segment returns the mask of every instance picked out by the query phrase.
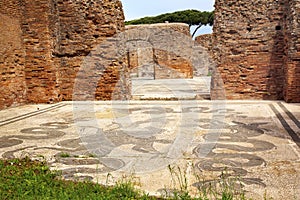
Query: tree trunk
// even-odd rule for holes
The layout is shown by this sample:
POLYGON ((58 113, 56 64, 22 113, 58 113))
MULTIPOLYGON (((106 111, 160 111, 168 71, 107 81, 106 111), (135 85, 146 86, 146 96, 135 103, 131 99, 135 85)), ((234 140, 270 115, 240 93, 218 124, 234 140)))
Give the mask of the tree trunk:
POLYGON ((200 28, 204 25, 203 24, 199 24, 197 28, 195 30, 192 35, 192 39, 196 33, 199 29, 200 28))

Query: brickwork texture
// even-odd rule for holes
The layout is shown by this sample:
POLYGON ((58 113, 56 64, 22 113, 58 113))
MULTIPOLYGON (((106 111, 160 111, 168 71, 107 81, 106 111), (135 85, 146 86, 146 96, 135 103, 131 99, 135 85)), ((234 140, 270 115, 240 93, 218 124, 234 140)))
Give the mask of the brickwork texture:
MULTIPOLYGON (((76 75, 82 64, 83 60, 91 51, 96 46, 109 37, 111 37, 120 32, 124 31, 124 18, 121 1, 115 0, 83 0, 79 1, 75 0, 42 0, 36 1, 26 0, 22 1, 16 0, 0 0, 0 30, 1 34, 0 41, 0 109, 7 107, 24 103, 49 103, 64 100, 72 100, 73 89, 76 75)), ((120 73, 127 73, 126 70, 119 70, 124 67, 121 61, 110 65, 105 72, 98 84, 94 98, 104 100, 110 100, 112 92, 120 90, 114 87, 121 77, 120 73)), ((129 87, 127 92, 120 92, 120 98, 127 98, 129 87)), ((86 77, 90 76, 94 77, 96 72, 89 71, 86 77)), ((82 88, 84 92, 91 88, 82 88)))
POLYGON ((284 99, 288 102, 300 102, 300 44, 300 29, 299 16, 300 0, 258 0, 251 1, 239 0, 217 0, 215 4, 215 17, 212 51, 216 56, 218 63, 217 69, 219 73, 220 77, 214 77, 212 85, 212 95, 217 99, 218 90, 220 90, 219 84, 215 83, 221 77, 223 81, 227 99, 256 99, 279 100, 284 99))
MULTIPOLYGON (((175 47, 181 50, 186 48, 191 43, 184 41, 190 34, 187 25, 162 25, 161 30, 167 27, 181 33, 181 37, 169 37, 165 46, 161 41, 163 31, 156 31, 152 38, 152 43, 160 44, 162 48, 130 51, 121 58, 109 59, 104 66, 97 65, 97 57, 90 60, 96 65, 83 72, 84 76, 78 76, 85 58, 92 52, 93 48, 115 35, 125 31, 123 10, 120 0, 41 0, 37 1, 25 0, 0 0, 0 109, 27 103, 48 103, 73 99, 75 81, 79 82, 79 100, 94 99, 98 100, 123 99, 130 99, 130 88, 129 73, 135 73, 139 76, 143 76, 149 69, 154 68, 156 78, 191 78, 196 71, 189 58, 190 54, 188 51, 178 54, 175 47), (138 60, 139 54, 147 58, 138 60), (135 70, 141 66, 145 68, 141 71, 135 70), (99 79, 99 67, 103 73, 99 79), (88 91, 94 86, 93 92, 88 91), (166 46, 170 43, 175 46, 166 46)), ((283 99, 288 102, 300 102, 300 0, 215 0, 215 13, 214 34, 201 36, 196 39, 199 44, 210 51, 210 55, 216 59, 217 66, 213 73, 211 92, 212 99, 224 98, 229 99, 258 99, 279 100, 283 99), (224 88, 227 96, 217 96, 223 93, 224 88)), ((199 70, 196 74, 206 74, 207 72, 199 70)), ((107 44, 107 52, 114 52, 107 44)))
POLYGON ((192 42, 192 40, 188 25, 183 23, 157 23, 159 24, 141 25, 134 25, 126 26, 126 29, 131 31, 136 30, 137 33, 147 34, 148 38, 145 40, 142 38, 135 38, 139 41, 135 45, 134 50, 129 52, 129 67, 133 73, 132 77, 152 79, 166 79, 189 78, 193 78, 193 65, 191 57, 192 56, 182 50, 189 46, 185 46, 185 42, 192 42), (176 52, 176 48, 180 48, 182 51, 176 52), (159 41, 157 45, 156 40, 160 40, 159 41), (180 43, 180 39, 182 39, 182 43, 180 43))

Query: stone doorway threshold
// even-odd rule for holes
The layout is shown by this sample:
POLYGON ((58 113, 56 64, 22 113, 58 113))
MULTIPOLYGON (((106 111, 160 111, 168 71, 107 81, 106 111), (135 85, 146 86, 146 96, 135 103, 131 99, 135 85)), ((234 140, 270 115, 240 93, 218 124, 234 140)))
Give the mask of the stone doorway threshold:
POLYGON ((203 76, 204 77, 199 77, 191 79, 159 79, 155 80, 151 79, 132 79, 132 100, 210 100, 210 85, 211 77, 203 76))

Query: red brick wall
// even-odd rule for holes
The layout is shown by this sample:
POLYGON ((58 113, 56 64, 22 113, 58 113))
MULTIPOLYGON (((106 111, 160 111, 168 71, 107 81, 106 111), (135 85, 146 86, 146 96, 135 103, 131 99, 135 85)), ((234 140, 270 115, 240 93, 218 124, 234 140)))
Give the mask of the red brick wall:
MULTIPOLYGON (((0 109, 14 105, 25 103, 45 103, 63 100, 72 100, 73 90, 76 76, 79 69, 82 66, 83 60, 91 51, 95 47, 108 38, 124 30, 124 16, 121 2, 113 0, 92 1, 86 0, 77 1, 73 0, 68 1, 60 0, 41 0, 37 1, 27 0, 22 1, 14 0, 0 0, 0 29, 1 33, 0 40, 0 109)), ((106 74, 96 80, 98 89, 93 98, 104 100, 112 99, 112 92, 118 93, 117 98, 128 98, 129 88, 127 72, 124 68, 125 65, 121 61, 114 63, 112 68, 110 63, 102 67, 107 68, 106 74), (122 79, 125 87, 116 84, 122 79), (117 76, 120 72, 122 76, 117 76)), ((90 71, 85 78, 87 83, 90 77, 95 77, 98 71, 90 71)), ((87 84, 83 91, 87 91, 90 89, 87 84)))
POLYGON ((202 34, 204 35, 200 35, 195 38, 196 43, 201 45, 202 47, 206 48, 209 52, 213 52, 213 34, 202 34))
POLYGON ((33 0, 25 0, 24 4, 21 27, 23 31, 24 45, 26 53, 25 60, 25 74, 27 90, 27 101, 35 103, 44 103, 54 101, 58 101, 59 93, 57 79, 58 66, 56 66, 52 58, 53 45, 52 32, 48 25, 52 24, 51 16, 52 12, 52 8, 51 1, 47 0, 31 1, 33 0))
MULTIPOLYGON (((218 66, 217 68, 220 73, 223 80, 227 99, 283 99, 284 73, 283 68, 284 42, 283 38, 284 0, 277 1, 265 0, 257 2, 241 0, 217 0, 215 6, 214 43, 214 50, 218 59, 218 66)), ((212 88, 213 91, 218 88, 212 88)))
MULTIPOLYGON (((265 0, 256 2, 252 1, 234 0, 216 0, 215 21, 213 39, 213 52, 217 59, 218 63, 217 69, 223 81, 227 99, 284 99, 288 102, 300 102, 300 25, 299 20, 300 6, 300 2, 296 0, 265 0)), ((218 92, 217 81, 215 76, 212 86, 212 95, 218 92)))
POLYGON ((25 51, 22 42, 23 42, 22 33, 20 26, 20 18, 21 14, 19 1, 7 0, 0 0, 0 8, 2 8, 0 11, 0 62, 0 109, 7 106, 17 105, 26 101, 26 97, 25 95, 26 91, 25 76, 24 70, 25 62, 25 51))
MULTIPOLYGON (((10 106, 31 102, 35 103, 65 100, 72 100, 73 88, 77 72, 82 65, 83 60, 95 46, 112 36, 124 30, 124 17, 120 1, 106 0, 95 2, 84 0, 80 1, 46 0, 37 1, 1 0, 0 5, 0 109, 10 106)), ((300 102, 300 43, 299 12, 300 2, 296 0, 263 0, 258 2, 239 0, 216 0, 216 6, 212 50, 217 59, 218 65, 217 69, 219 73, 213 73, 222 77, 227 99, 284 99, 288 102, 300 102)), ((106 63, 104 73, 99 79, 94 81, 97 86, 95 93, 95 98, 101 100, 110 100, 114 91, 118 99, 129 98, 128 68, 124 62, 127 58, 106 63)), ((222 84, 217 79, 213 79, 212 88, 212 95, 217 94, 222 84)), ((82 81, 86 82, 97 75, 97 71, 90 70, 82 81)), ((189 34, 188 29, 179 27, 179 31, 185 34, 189 34)), ((89 84, 82 86, 82 91, 89 91, 89 84)), ((174 70, 179 70, 179 65, 175 65, 174 70)), ((180 59, 175 62, 182 63, 180 59)), ((107 52, 112 51, 108 47, 107 52)), ((162 74, 167 72, 162 70, 162 74)))
MULTIPOLYGON (((124 30, 124 17, 122 8, 122 4, 118 1, 108 0, 95 3, 86 0, 82 1, 71 1, 57 0, 56 9, 58 13, 58 38, 55 42, 55 49, 54 54, 57 58, 55 59, 59 66, 59 83, 61 98, 64 100, 72 100, 72 97, 76 75, 79 69, 83 64, 83 59, 91 52, 92 48, 100 44, 108 38, 124 30)), ((105 70, 105 74, 96 81, 100 81, 96 93, 96 99, 103 100, 110 100, 113 91, 118 92, 119 89, 112 87, 119 81, 118 70, 123 67, 121 63, 119 66, 114 66, 114 70, 105 70)), ((86 77, 95 77, 99 71, 96 70, 87 72, 86 77)), ((86 87, 81 89, 85 91, 90 89, 88 83, 86 87)), ((92 78, 89 80, 81 80, 87 82, 94 79, 92 78)))
POLYGON ((290 102, 300 102, 300 22, 300 15, 299 17, 300 9, 300 1, 287 1, 287 9, 286 16, 287 18, 285 26, 286 26, 285 33, 285 41, 286 45, 285 52, 286 57, 285 58, 285 80, 284 97, 285 101, 290 102))
POLYGON ((191 61, 182 57, 171 52, 167 52, 163 50, 158 50, 154 49, 154 53, 155 67, 155 79, 165 79, 186 78, 193 78, 193 67, 191 61))
MULTIPOLYGON (((159 24, 141 25, 134 25, 126 26, 126 29, 130 31, 128 34, 133 34, 135 29, 137 37, 135 40, 140 40, 140 42, 136 44, 135 49, 140 49, 141 51, 136 50, 129 52, 128 56, 129 64, 129 68, 132 69, 132 73, 136 76, 144 73, 147 78, 164 79, 187 78, 193 78, 192 52, 183 51, 188 48, 189 43, 193 42, 188 25, 183 23, 157 23, 159 24), (151 67, 144 67, 143 64, 149 64, 151 67), (166 33, 170 33, 167 37, 166 33)), ((136 36, 130 36, 134 38, 136 36)))

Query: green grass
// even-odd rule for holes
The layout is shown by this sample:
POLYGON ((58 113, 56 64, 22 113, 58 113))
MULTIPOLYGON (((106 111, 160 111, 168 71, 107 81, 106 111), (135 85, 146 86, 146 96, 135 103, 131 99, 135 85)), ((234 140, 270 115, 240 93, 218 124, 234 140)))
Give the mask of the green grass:
POLYGON ((62 152, 60 155, 60 157, 65 158, 69 158, 70 156, 70 154, 62 152))
POLYGON ((33 161, 27 157, 22 159, 6 160, 0 160, 0 200, 11 199, 31 200, 38 199, 52 199, 63 200, 67 199, 78 200, 110 199, 114 200, 121 199, 139 199, 143 200, 160 199, 197 200, 212 200, 210 199, 225 200, 246 199, 243 192, 239 191, 234 188, 235 183, 229 179, 223 178, 217 181, 219 186, 218 188, 212 185, 208 187, 204 185, 198 187, 198 195, 192 197, 188 190, 188 180, 186 175, 183 170, 178 167, 173 167, 169 166, 169 170, 172 176, 173 183, 178 182, 180 187, 175 188, 175 184, 171 194, 165 195, 162 197, 152 197, 139 190, 135 189, 133 182, 127 179, 120 180, 114 187, 109 187, 93 183, 89 181, 82 182, 78 182, 62 180, 59 172, 55 172, 51 171, 45 162, 33 161))
POLYGON ((236 187, 237 184, 240 184, 238 179, 228 178, 223 172, 220 179, 208 184, 205 184, 205 181, 201 179, 200 175, 194 172, 194 176, 199 183, 201 184, 197 186, 197 195, 191 196, 189 190, 189 181, 186 174, 184 170, 179 167, 169 165, 168 167, 170 174, 171 172, 172 180, 174 187, 172 196, 172 199, 189 200, 212 200, 210 199, 217 200, 248 200, 245 196, 245 192, 241 189, 236 187), (180 186, 174 186, 178 184, 180 186))
POLYGON ((20 199, 25 200, 30 199, 57 199, 61 200, 70 199, 75 200, 92 199, 152 199, 134 188, 134 186, 129 182, 119 182, 113 187, 107 187, 90 182, 74 182, 61 180, 58 173, 53 172, 49 170, 45 163, 31 160, 28 157, 23 159, 7 160, 0 160, 0 200, 9 199, 20 199))

